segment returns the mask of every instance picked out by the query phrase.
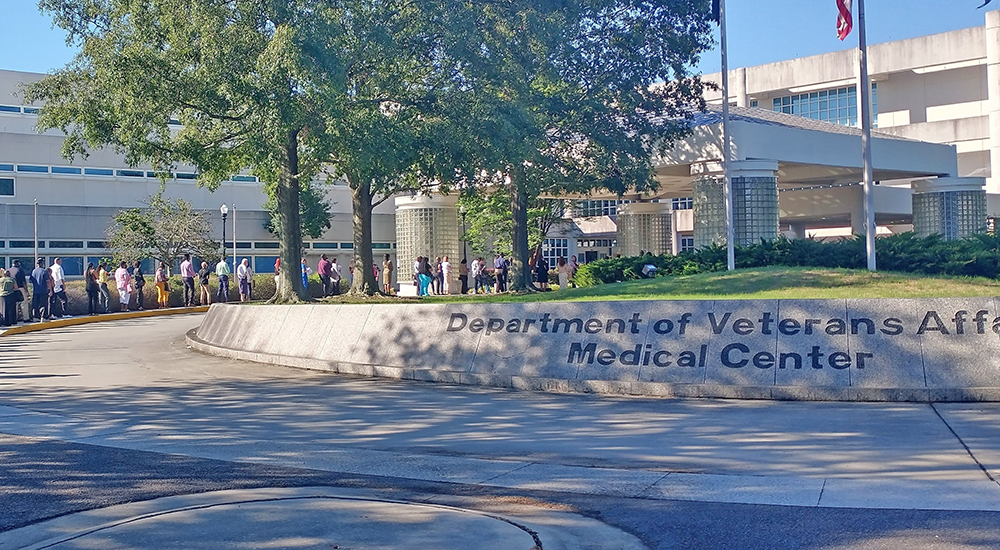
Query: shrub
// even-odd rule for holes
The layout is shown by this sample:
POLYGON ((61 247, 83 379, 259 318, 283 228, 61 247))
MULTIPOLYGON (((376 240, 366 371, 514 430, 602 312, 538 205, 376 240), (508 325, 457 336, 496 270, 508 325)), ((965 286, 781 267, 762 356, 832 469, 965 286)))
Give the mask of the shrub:
MULTIPOLYGON (((961 240, 947 241, 938 235, 919 237, 910 232, 877 239, 876 247, 879 268, 888 271, 934 275, 975 276, 997 279, 1000 275, 1000 236, 977 235, 961 240)), ((839 268, 860 269, 866 266, 866 245, 864 237, 825 242, 807 239, 791 240, 782 236, 777 239, 735 249, 735 263, 738 268, 751 268, 773 266, 839 268)), ((727 267, 726 250, 724 246, 714 245, 692 251, 687 251, 677 255, 607 258, 584 265, 578 269, 574 282, 579 286, 586 286, 640 279, 642 266, 649 263, 657 266, 657 277, 724 271, 727 267)))

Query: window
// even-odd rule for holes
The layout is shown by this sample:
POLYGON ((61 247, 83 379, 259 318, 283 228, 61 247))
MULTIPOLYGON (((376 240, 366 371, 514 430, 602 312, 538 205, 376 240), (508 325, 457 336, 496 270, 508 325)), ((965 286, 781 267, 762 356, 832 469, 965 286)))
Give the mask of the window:
POLYGON ((12 164, 0 164, 0 171, 11 172, 15 171, 14 170, 14 165, 12 164))
POLYGON ((82 169, 74 167, 65 167, 53 166, 50 171, 54 174, 67 174, 78 175, 82 174, 82 169))
POLYGON ((109 169, 91 168, 87 168, 83 171, 85 175, 101 176, 114 176, 114 171, 109 169))
POLYGON ((352 243, 340 243, 340 248, 343 249, 352 249, 354 248, 354 244, 352 243))
POLYGON ((0 112, 5 112, 20 113, 21 111, 20 107, 15 106, 1 105, 0 106, 0 112))
POLYGON ((145 172, 140 170, 117 170, 117 175, 125 177, 145 177, 145 172))
POLYGON ((274 266, 279 256, 256 256, 253 258, 254 264, 254 271, 257 273, 274 273, 274 266))
POLYGON ((233 175, 230 179, 235 182, 252 183, 256 183, 258 179, 254 176, 244 175, 233 175))
POLYGON ((83 241, 57 241, 53 240, 48 243, 49 248, 70 249, 83 248, 83 241))
POLYGON ((376 250, 387 250, 392 248, 392 243, 373 243, 372 248, 376 250))
POLYGON ((176 173, 175 177, 177 179, 192 180, 196 180, 198 176, 197 174, 193 173, 176 173))
POLYGON ((236 242, 236 248, 239 249, 250 249, 252 246, 250 242, 236 242))
POLYGON ((82 276, 84 273, 84 257, 60 257, 62 260, 62 265, 65 275, 70 276, 82 276))
POLYGON ((162 172, 148 171, 147 170, 146 175, 147 178, 164 178, 168 179, 173 177, 173 173, 166 171, 162 172))
POLYGON ((542 254, 551 268, 556 268, 558 258, 568 258, 568 239, 562 238, 556 239, 546 239, 543 241, 542 254))
POLYGON ((37 267, 36 260, 34 257, 9 257, 10 264, 8 265, 13 265, 14 261, 19 261, 22 269, 26 269, 29 274, 31 270, 37 267))
POLYGON ((0 248, 5 248, 6 244, 6 241, 4 241, 0 240, 0 248))
POLYGON ((618 205, 630 201, 608 200, 585 200, 577 202, 576 211, 577 217, 609 216, 616 219, 618 205))
POLYGON ((15 196, 15 180, 12 178, 0 178, 0 196, 8 196, 12 197, 15 196))
POLYGON ((311 244, 313 249, 338 249, 338 243, 325 242, 315 242, 311 244))
POLYGON ((0 257, 0 268, 6 268, 6 258, 4 257, 0 257))
MULTIPOLYGON (((35 245, 34 241, 28 240, 14 240, 10 241, 10 248, 33 249, 35 245)), ((45 248, 45 241, 38 241, 38 248, 45 248)))
MULTIPOLYGON (((773 98, 772 107, 773 111, 850 126, 858 126, 857 99, 857 86, 852 86, 827 90, 773 98)), ((872 83, 871 99, 872 103, 872 122, 877 121, 877 83, 872 83)))
POLYGON ((281 246, 276 242, 254 242, 254 249, 277 249, 281 246))
POLYGON ((759 101, 757 100, 754 100, 750 101, 750 107, 753 108, 758 108, 759 106, 759 101))
POLYGON ((689 197, 684 198, 673 198, 671 203, 672 205, 672 210, 689 210, 693 208, 693 198, 689 197))
POLYGON ((680 237, 680 247, 679 249, 681 252, 686 251, 693 251, 695 248, 694 241, 694 237, 680 237))
POLYGON ((23 113, 26 114, 36 114, 39 112, 39 108, 33 107, 23 107, 23 113))
POLYGON ((48 166, 33 165, 22 165, 18 164, 17 167, 18 172, 44 173, 48 173, 49 171, 48 166))
POLYGON ((87 241, 87 248, 102 249, 107 249, 107 244, 102 241, 87 241))

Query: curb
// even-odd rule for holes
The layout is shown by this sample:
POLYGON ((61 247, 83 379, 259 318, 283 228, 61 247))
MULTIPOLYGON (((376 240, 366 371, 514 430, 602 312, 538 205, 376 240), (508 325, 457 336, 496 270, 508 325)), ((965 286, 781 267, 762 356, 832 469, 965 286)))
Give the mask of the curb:
POLYGON ((956 402, 1000 402, 1000 387, 924 389, 814 387, 774 386, 730 386, 710 384, 688 384, 586 380, 574 380, 506 375, 502 376, 418 368, 394 367, 279 355, 228 348, 206 341, 198 336, 196 327, 186 333, 186 345, 192 349, 206 354, 236 360, 362 377, 488 387, 562 394, 591 394, 621 397, 656 398, 700 398, 781 401, 842 402, 898 402, 921 403, 956 402))
POLYGON ((209 310, 209 306, 174 308, 125 312, 119 313, 103 314, 95 316, 80 316, 16 326, 0 332, 0 337, 17 335, 50 329, 101 322, 160 316, 196 313, 204 313, 209 310))

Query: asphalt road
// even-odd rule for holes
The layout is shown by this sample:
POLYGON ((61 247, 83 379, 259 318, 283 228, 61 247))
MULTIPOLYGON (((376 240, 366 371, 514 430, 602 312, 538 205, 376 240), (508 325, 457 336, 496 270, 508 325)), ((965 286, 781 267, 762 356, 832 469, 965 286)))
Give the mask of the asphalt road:
POLYGON ((106 323, 0 338, 0 549, 5 531, 82 510, 173 495, 261 487, 326 486, 366 491, 377 497, 416 502, 438 502, 476 510, 525 505, 571 511, 629 532, 651 548, 1000 548, 1000 487, 992 479, 1000 475, 1000 404, 851 404, 629 399, 547 394, 344 377, 219 359, 186 349, 183 332, 199 323, 198 315, 106 323))

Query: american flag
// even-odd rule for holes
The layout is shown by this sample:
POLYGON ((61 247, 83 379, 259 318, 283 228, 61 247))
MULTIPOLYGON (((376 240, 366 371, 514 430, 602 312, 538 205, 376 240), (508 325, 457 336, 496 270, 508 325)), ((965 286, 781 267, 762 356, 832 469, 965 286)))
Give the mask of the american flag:
POLYGON ((852 0, 836 0, 838 9, 837 30, 838 38, 843 41, 851 33, 853 26, 853 21, 851 12, 852 4, 852 0))

